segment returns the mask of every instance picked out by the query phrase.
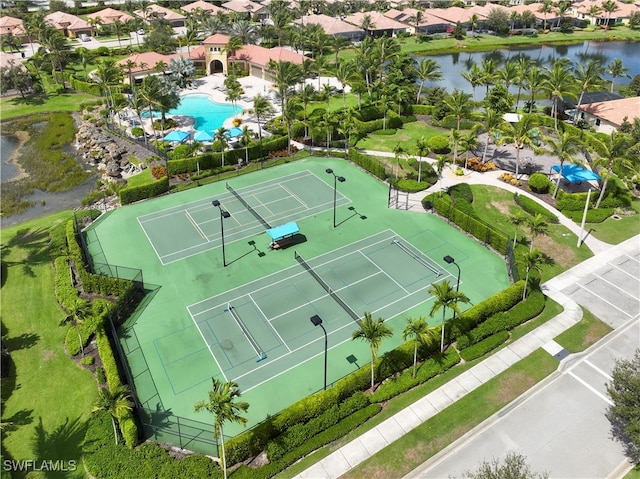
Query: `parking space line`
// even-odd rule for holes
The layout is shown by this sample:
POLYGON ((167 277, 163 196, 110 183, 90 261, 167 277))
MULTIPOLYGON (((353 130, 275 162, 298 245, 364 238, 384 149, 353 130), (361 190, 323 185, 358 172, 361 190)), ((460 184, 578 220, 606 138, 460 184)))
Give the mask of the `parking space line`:
POLYGON ((636 280, 638 279, 635 275, 628 272, 622 268, 621 269, 620 265, 615 264, 611 264, 611 266, 612 266, 618 270, 631 277, 636 280))
POLYGON ((626 295, 631 297, 635 299, 636 295, 630 293, 623 288, 601 276, 596 273, 593 273, 597 278, 609 284, 620 291, 626 295))
POLYGON ((625 311, 619 308, 614 304, 608 301, 599 295, 595 293, 586 287, 586 286, 579 284, 578 285, 579 288, 584 290, 597 298, 601 299, 601 300, 617 310, 624 314, 630 318, 632 317, 632 315, 625 311))
POLYGON ((613 378, 608 374, 604 371, 592 363, 587 359, 586 358, 583 362, 588 365, 606 378, 610 381, 613 381, 613 378))
POLYGON ((589 384, 584 380, 572 372, 567 373, 571 376, 584 386, 591 391, 610 405, 613 406, 614 404, 609 398, 598 391, 589 384))

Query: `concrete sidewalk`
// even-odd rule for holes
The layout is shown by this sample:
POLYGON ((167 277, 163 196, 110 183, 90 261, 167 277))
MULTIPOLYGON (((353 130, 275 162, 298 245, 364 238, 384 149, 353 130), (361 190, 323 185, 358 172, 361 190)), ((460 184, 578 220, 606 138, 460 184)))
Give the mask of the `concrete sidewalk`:
POLYGON ((554 340, 556 336, 578 322, 582 316, 582 310, 578 304, 561 292, 564 288, 589 273, 602 267, 619 255, 637 253, 640 237, 636 236, 618 245, 608 248, 542 285, 542 289, 545 294, 563 306, 563 312, 536 329, 465 372, 440 388, 430 393, 377 426, 339 449, 294 477, 301 479, 314 479, 337 478, 464 396, 541 347, 554 356, 563 357, 567 354, 554 340))

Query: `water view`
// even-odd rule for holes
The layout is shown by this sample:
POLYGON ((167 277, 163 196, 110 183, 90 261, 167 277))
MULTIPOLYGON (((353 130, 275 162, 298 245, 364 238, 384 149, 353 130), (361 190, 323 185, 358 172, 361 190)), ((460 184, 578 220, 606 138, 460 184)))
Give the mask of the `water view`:
POLYGON ((13 136, 0 136, 0 160, 1 164, 0 171, 0 181, 3 182, 10 180, 18 175, 19 171, 18 167, 14 163, 9 161, 15 150, 19 142, 17 137, 13 136))

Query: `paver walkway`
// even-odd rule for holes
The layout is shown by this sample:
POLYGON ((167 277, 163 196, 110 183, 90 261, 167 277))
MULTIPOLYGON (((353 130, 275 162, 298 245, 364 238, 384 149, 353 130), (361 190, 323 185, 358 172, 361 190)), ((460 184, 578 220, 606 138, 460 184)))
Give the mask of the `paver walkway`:
POLYGON ((564 288, 589 273, 603 266, 618 256, 624 254, 638 254, 639 235, 618 245, 608 248, 567 271, 543 284, 542 289, 545 294, 563 306, 564 310, 557 316, 460 375, 438 389, 432 392, 318 462, 296 476, 297 479, 314 479, 337 478, 467 394, 541 347, 557 357, 566 356, 566 352, 554 341, 555 337, 573 325, 581 319, 582 313, 580 306, 562 292, 564 288))

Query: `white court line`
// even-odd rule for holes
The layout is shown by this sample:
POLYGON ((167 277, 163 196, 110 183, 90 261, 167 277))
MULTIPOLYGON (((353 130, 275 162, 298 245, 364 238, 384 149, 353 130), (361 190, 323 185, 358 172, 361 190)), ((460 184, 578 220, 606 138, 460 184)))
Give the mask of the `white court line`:
POLYGON ((392 277, 385 272, 382 268, 370 258, 360 250, 358 252, 367 260, 376 267, 384 274, 396 284, 401 290, 405 292, 405 294, 409 295, 412 293, 410 293, 392 277))
POLYGON ((146 230, 142 224, 139 218, 137 218, 139 224, 149 243, 154 251, 160 262, 164 265, 162 258, 156 249, 148 234, 146 230))
POLYGON ((211 348, 212 346, 208 344, 206 340, 204 335, 199 327, 197 322, 193 316, 189 311, 187 307, 187 309, 196 327, 202 338, 204 343, 207 347, 217 366, 219 370, 223 376, 225 380, 225 383, 229 381, 225 374, 223 369, 218 362, 216 357, 211 348))
POLYGON ((595 370, 610 381, 613 381, 613 378, 607 373, 592 363, 587 359, 586 358, 583 362, 585 363, 595 370))
POLYGON ((187 210, 184 210, 185 214, 187 218, 191 223, 196 230, 200 235, 200 236, 208 242, 210 241, 201 229, 187 210))
POLYGON ((624 294, 631 297, 632 299, 636 299, 636 295, 630 293, 624 289, 618 286, 617 284, 613 283, 600 275, 596 273, 593 273, 594 276, 609 284, 624 294))
POLYGON ((629 317, 632 317, 632 315, 625 311, 619 308, 614 304, 606 300, 606 299, 592 291, 584 285, 578 283, 578 287, 586 291, 592 295, 606 303, 622 313, 629 317))
POLYGON ((288 351, 291 352, 291 350, 288 346, 286 342, 284 340, 280 335, 276 329, 271 323, 267 317, 251 295, 251 293, 248 293, 247 295, 254 305, 259 312, 276 334, 288 351))
POLYGON ((591 391, 610 405, 613 406, 614 404, 610 399, 598 391, 589 384, 584 380, 572 372, 569 372, 568 374, 591 391))
POLYGON ((270 218, 271 218, 275 216, 274 214, 268 207, 265 203, 263 203, 257 195, 253 195, 256 201, 263 207, 267 210, 270 216, 267 217, 270 218))
POLYGON ((303 201, 294 193, 290 190, 283 184, 280 184, 281 188, 285 190, 289 195, 301 203, 304 207, 308 209, 308 205, 303 201))

